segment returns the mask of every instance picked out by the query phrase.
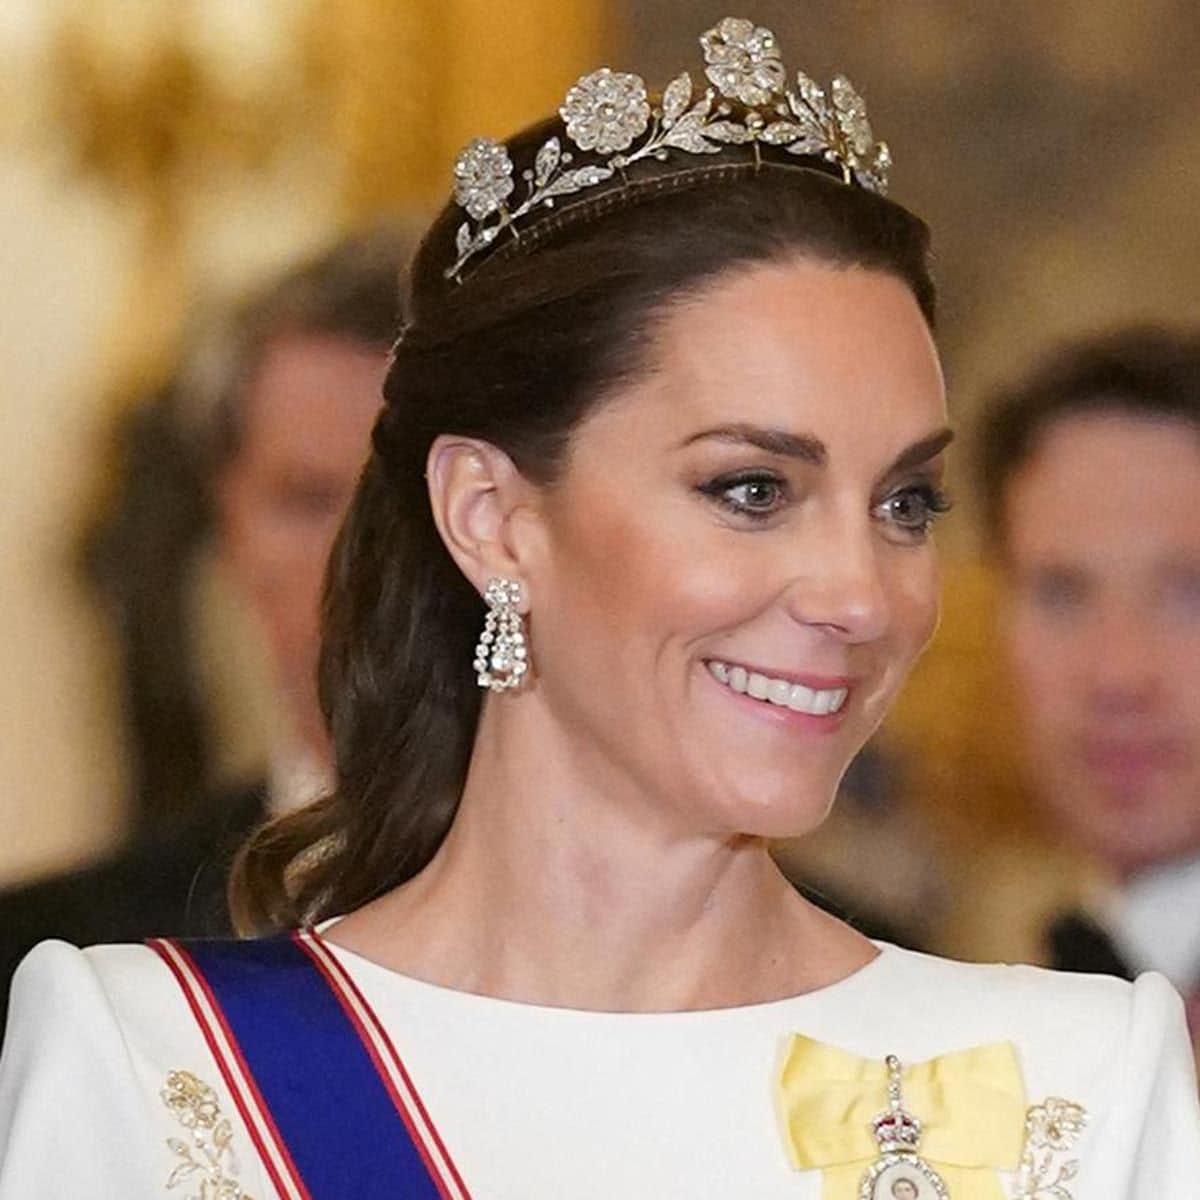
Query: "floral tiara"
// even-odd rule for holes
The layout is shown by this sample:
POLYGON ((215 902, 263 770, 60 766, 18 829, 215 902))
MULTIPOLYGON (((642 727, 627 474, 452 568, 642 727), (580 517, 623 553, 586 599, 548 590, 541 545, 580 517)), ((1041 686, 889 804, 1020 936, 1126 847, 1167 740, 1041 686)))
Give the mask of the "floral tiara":
POLYGON ((519 241, 521 224, 539 209, 552 209, 558 200, 608 181, 642 159, 668 160, 673 154, 715 155, 728 146, 751 145, 758 163, 761 144, 779 148, 793 155, 820 158, 840 168, 843 181, 883 195, 892 158, 885 143, 875 143, 862 98, 844 76, 834 77, 828 94, 801 71, 790 86, 773 32, 746 19, 727 17, 700 37, 710 86, 698 97, 686 70, 667 86, 658 102, 652 101, 642 77, 603 68, 580 78, 570 89, 559 111, 571 146, 591 157, 583 163, 553 135, 538 148, 532 166, 521 171, 524 193, 518 204, 511 201, 517 186, 507 145, 491 138, 475 138, 461 152, 454 166, 454 199, 468 216, 456 233, 457 260, 445 270, 446 277, 461 281, 463 267, 507 230, 519 241))

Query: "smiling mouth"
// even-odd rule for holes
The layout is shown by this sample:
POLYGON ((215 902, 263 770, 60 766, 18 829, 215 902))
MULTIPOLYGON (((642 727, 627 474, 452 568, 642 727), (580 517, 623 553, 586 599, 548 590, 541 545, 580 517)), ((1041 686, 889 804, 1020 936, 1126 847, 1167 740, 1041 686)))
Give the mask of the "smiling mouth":
POLYGON ((849 693, 849 688, 814 689, 785 679, 773 677, 715 660, 709 660, 706 664, 711 675, 720 683, 735 693, 743 694, 772 705, 813 716, 829 716, 841 710, 849 693))

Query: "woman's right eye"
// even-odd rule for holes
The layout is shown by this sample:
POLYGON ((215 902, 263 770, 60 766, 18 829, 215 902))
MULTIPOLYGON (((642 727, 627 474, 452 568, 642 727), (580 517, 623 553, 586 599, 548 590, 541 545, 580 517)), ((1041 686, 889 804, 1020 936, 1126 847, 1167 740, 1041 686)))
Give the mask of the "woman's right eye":
POLYGON ((700 491, 730 511, 754 520, 764 520, 778 511, 787 502, 787 486, 785 481, 773 473, 755 472, 721 476, 701 486, 700 491))

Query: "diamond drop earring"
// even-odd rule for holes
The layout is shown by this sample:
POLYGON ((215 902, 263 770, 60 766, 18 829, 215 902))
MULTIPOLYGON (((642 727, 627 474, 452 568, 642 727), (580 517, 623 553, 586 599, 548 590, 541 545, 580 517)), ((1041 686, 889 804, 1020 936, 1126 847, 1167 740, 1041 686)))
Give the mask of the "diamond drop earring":
POLYGON ((522 619, 519 609, 521 598, 521 586, 518 580, 497 577, 488 581, 484 598, 488 606, 485 624, 475 651, 474 666, 479 687, 498 692, 519 687, 528 668, 528 657, 522 619))

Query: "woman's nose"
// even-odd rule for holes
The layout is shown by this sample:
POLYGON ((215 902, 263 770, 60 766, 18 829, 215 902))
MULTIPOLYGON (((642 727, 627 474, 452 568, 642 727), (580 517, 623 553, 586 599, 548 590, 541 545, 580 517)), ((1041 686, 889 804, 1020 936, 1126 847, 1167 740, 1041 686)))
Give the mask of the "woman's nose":
POLYGON ((887 631, 891 619, 890 602, 883 574, 878 535, 870 521, 832 521, 820 529, 811 529, 794 556, 795 576, 788 589, 787 608, 793 619, 808 626, 823 627, 846 641, 865 642, 879 638, 887 631))

